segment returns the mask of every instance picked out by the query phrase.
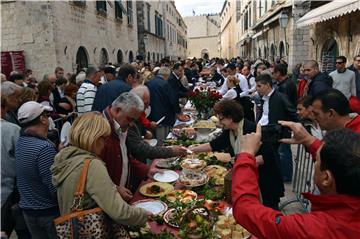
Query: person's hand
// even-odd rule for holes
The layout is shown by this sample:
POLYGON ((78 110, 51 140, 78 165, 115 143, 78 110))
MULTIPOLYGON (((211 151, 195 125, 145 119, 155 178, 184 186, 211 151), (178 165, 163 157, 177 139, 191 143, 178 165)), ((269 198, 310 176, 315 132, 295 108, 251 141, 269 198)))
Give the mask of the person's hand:
POLYGON ((58 146, 58 151, 59 151, 66 147, 66 146, 64 142, 60 142, 58 146))
POLYGON ((153 137, 152 133, 150 131, 146 131, 145 136, 144 134, 144 139, 152 139, 153 137))
POLYGON ((258 124, 256 130, 256 132, 254 133, 243 135, 241 138, 241 152, 250 153, 248 154, 255 155, 258 150, 259 150, 261 143, 261 126, 262 125, 258 124))
POLYGON ((156 173, 160 173, 164 172, 164 170, 156 168, 152 168, 148 171, 147 175, 149 178, 153 178, 153 175, 156 173))
POLYGON ((153 121, 151 121, 150 124, 149 128, 152 129, 156 129, 157 127, 157 123, 153 121))
POLYGON ((302 124, 293 122, 285 121, 279 121, 279 125, 280 124, 283 126, 289 127, 293 133, 293 137, 290 139, 281 139, 280 142, 290 144, 302 144, 307 147, 311 145, 315 140, 315 137, 310 134, 303 126, 302 124))
POLYGON ((122 186, 117 186, 117 189, 123 199, 128 202, 129 201, 133 198, 133 195, 130 190, 122 186))
POLYGON ((261 155, 259 155, 255 157, 256 159, 256 164, 259 165, 263 165, 264 163, 263 156, 261 155))
POLYGON ((187 154, 187 149, 185 147, 179 146, 170 146, 171 150, 172 150, 174 155, 177 156, 182 156, 187 154))

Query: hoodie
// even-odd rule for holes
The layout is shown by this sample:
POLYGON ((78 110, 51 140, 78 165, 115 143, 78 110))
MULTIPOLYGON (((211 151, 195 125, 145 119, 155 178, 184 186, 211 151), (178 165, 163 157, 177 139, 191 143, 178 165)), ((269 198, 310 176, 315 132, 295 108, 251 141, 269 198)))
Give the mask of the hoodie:
POLYGON ((314 80, 313 78, 309 84, 309 87, 307 95, 312 96, 313 96, 322 91, 329 89, 331 89, 333 84, 333 80, 331 76, 327 75, 329 74, 325 72, 320 72, 315 76, 314 80))
POLYGON ((58 199, 61 216, 71 212, 71 208, 73 201, 73 195, 75 191, 85 159, 90 158, 92 159, 88 171, 85 188, 84 196, 81 205, 84 209, 89 209, 99 207, 116 222, 123 225, 133 225, 137 226, 146 224, 147 218, 146 211, 142 209, 133 207, 127 204, 122 198, 118 192, 116 186, 112 181, 109 176, 106 168, 104 162, 95 155, 89 152, 73 146, 70 146, 60 151, 56 156, 51 169, 53 177, 52 178, 53 183, 57 189, 58 199))

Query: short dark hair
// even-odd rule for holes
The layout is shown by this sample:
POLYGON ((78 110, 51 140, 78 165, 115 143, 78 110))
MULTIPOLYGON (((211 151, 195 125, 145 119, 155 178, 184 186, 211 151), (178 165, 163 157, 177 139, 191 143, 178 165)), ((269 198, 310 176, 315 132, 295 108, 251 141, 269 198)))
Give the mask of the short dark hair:
POLYGON ((255 79, 255 82, 258 82, 262 84, 270 84, 268 85, 272 86, 272 79, 270 75, 268 74, 262 74, 258 75, 255 79))
POLYGON ((215 114, 218 114, 224 116, 222 117, 230 118, 235 122, 240 122, 244 117, 243 108, 239 103, 234 100, 221 100, 221 101, 215 104, 213 109, 215 114))
POLYGON ((339 56, 335 58, 337 59, 341 59, 343 63, 346 63, 347 62, 347 58, 344 56, 339 56))
POLYGON ((62 77, 61 77, 57 79, 55 83, 56 83, 57 86, 64 85, 62 84, 67 84, 68 80, 66 78, 62 77))
POLYGON ((178 70, 181 66, 182 68, 182 66, 181 62, 178 62, 173 65, 173 70, 178 70))
POLYGON ((226 68, 232 70, 236 70, 236 65, 232 63, 229 63, 226 68))
POLYGON ((274 72, 279 72, 281 76, 286 76, 288 72, 287 71, 287 66, 284 64, 276 64, 274 67, 274 72))
POLYGON ((336 89, 327 89, 329 90, 322 91, 312 97, 312 102, 319 100, 322 104, 322 110, 325 112, 329 111, 331 108, 341 116, 345 116, 349 114, 350 112, 350 108, 348 100, 344 94, 340 91, 336 89))
POLYGON ((310 96, 305 96, 301 98, 297 101, 297 104, 302 104, 305 108, 309 108, 307 107, 311 106, 312 102, 312 97, 310 96))
POLYGON ((359 55, 354 56, 353 60, 356 60, 356 58, 360 57, 360 54, 357 54, 359 55))
POLYGON ((86 77, 90 77, 94 75, 101 70, 97 67, 91 66, 87 68, 86 73, 86 77))
POLYGON ((63 68, 58 66, 58 67, 55 68, 55 73, 59 72, 60 71, 64 71, 64 69, 63 68))
POLYGON ((321 157, 320 168, 321 171, 328 170, 333 174, 336 184, 336 189, 338 194, 345 194, 353 196, 360 196, 360 192, 359 188, 360 182, 360 134, 346 128, 329 131, 324 138, 324 145, 320 152, 320 159, 321 157))
POLYGON ((25 75, 23 74, 12 74, 11 76, 10 74, 9 81, 14 82, 17 80, 23 80, 25 79, 25 75))
POLYGON ((137 72, 135 68, 132 65, 128 64, 124 64, 124 65, 120 67, 118 74, 119 78, 123 79, 125 80, 129 75, 133 75, 131 76, 135 77, 137 72))

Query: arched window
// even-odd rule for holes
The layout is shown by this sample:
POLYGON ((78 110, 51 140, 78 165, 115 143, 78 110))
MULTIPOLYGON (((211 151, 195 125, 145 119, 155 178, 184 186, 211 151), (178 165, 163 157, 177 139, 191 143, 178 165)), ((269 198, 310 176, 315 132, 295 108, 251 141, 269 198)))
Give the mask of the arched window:
POLYGON ((100 67, 104 67, 109 61, 107 50, 104 48, 102 48, 100 52, 100 59, 99 63, 100 67))
POLYGON ((270 58, 272 59, 269 59, 273 62, 275 62, 276 50, 274 44, 271 44, 270 52, 271 50, 270 55, 271 53, 270 58))
POLYGON ((259 46, 258 51, 258 57, 261 58, 262 56, 261 48, 259 46))
POLYGON ((205 59, 209 59, 209 51, 207 49, 203 49, 201 52, 201 58, 205 59))
POLYGON ((157 61, 159 61, 159 57, 160 57, 158 52, 157 55, 157 61))
POLYGON ((321 52, 322 69, 323 71, 330 72, 334 70, 335 70, 335 64, 337 55, 338 57, 339 51, 338 44, 334 38, 330 38, 332 39, 327 40, 323 46, 322 53, 321 52))
POLYGON ((134 60, 133 52, 131 50, 129 53, 129 63, 132 63, 134 60))
POLYGON ((283 58, 285 55, 285 50, 283 41, 281 41, 279 45, 279 54, 280 58, 283 58))
POLYGON ((147 61, 150 62, 151 60, 151 53, 149 51, 147 54, 147 61))
POLYGON ((118 64, 122 64, 123 62, 123 54, 121 50, 119 49, 117 53, 117 62, 118 64))
POLYGON ((80 46, 77 51, 76 58, 77 70, 88 67, 88 54, 86 48, 82 46, 80 46))
POLYGON ((152 53, 153 57, 153 61, 155 64, 156 60, 155 57, 155 53, 154 52, 152 53))

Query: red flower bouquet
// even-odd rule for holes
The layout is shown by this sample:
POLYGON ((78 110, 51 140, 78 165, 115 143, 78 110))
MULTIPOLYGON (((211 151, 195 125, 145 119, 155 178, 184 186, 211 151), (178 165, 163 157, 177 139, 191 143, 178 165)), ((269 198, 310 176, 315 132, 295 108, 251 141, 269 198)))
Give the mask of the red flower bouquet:
POLYGON ((189 93, 188 98, 191 102, 191 103, 196 109, 198 113, 198 118, 202 119, 206 119, 210 116, 210 112, 213 107, 222 97, 218 92, 210 90, 205 90, 201 88, 200 89, 196 89, 193 91, 189 93))

